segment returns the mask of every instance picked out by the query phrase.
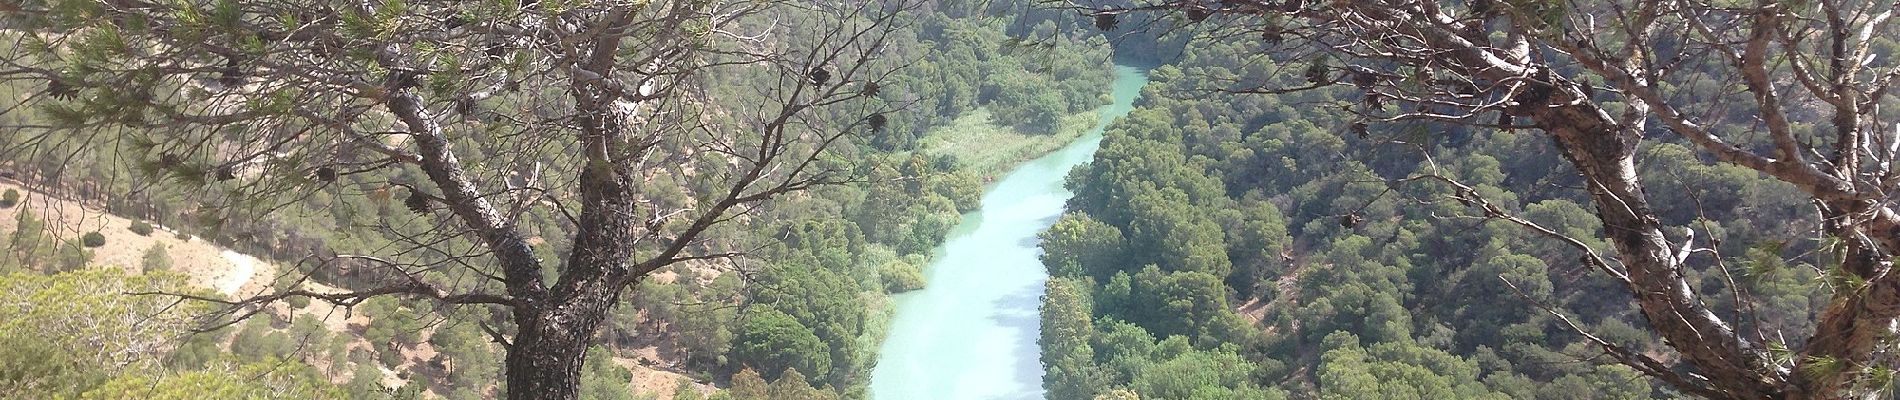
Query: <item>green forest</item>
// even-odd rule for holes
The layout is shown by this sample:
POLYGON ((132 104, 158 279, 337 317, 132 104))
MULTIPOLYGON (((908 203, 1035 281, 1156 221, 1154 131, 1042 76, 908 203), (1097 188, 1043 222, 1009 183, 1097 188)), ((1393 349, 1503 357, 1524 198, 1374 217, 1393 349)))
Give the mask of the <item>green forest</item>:
MULTIPOLYGON (((906 105, 873 133, 847 136, 829 160, 859 183, 827 186, 750 211, 744 222, 715 226, 716 248, 747 249, 743 262, 680 263, 656 272, 677 278, 644 280, 626 290, 623 303, 607 316, 581 375, 582 399, 702 398, 693 387, 722 387, 712 398, 861 398, 889 310, 888 295, 921 288, 929 252, 976 202, 986 176, 1076 137, 1078 129, 1063 120, 1089 116, 1105 97, 1110 51, 1100 36, 1053 25, 1080 17, 1038 10, 1026 1, 906 9, 881 51, 906 64, 878 82, 875 97, 906 105), (675 393, 632 393, 625 384, 632 377, 611 358, 656 345, 686 380, 675 393), (937 151, 919 145, 963 130, 992 130, 989 146, 937 151), (958 117, 984 112, 997 121, 959 127, 958 117)), ((271 310, 237 322, 220 303, 170 309, 166 298, 111 299, 112 291, 191 291, 182 278, 165 276, 171 257, 161 245, 148 251, 139 276, 108 274, 89 267, 94 245, 59 239, 37 212, 19 212, 3 262, 9 291, 32 301, 5 313, 9 367, 0 383, 0 398, 183 398, 204 388, 231 387, 213 398, 410 398, 422 396, 458 399, 494 398, 504 392, 501 346, 484 329, 508 329, 505 308, 453 307, 425 297, 329 298, 374 321, 346 332, 331 332, 307 316, 271 310), (160 308, 169 326, 113 327, 48 337, 32 303, 73 300, 64 311, 106 320, 160 308), (89 335, 131 335, 145 345, 108 358, 85 356, 89 335), (105 285, 83 295, 136 304, 97 308, 67 286, 105 285), (262 372, 284 382, 264 389, 246 381, 262 372), (67 363, 40 362, 46 354, 59 354, 67 363), (426 344, 432 356, 414 354, 426 344)), ((149 236, 153 223, 305 271, 286 271, 273 283, 281 294, 308 282, 370 291, 401 273, 366 260, 322 259, 328 255, 389 253, 440 230, 441 214, 413 194, 427 178, 423 168, 396 166, 361 174, 331 169, 327 178, 300 164, 280 177, 228 179, 218 176, 223 155, 150 142, 165 138, 111 130, 111 142, 37 141, 32 129, 12 128, 7 165, 22 185, 83 201, 140 221, 149 236)), ((125 38, 75 38, 74 43, 37 42, 16 29, 8 35, 10 62, 70 63, 69 79, 100 79, 124 64, 100 42, 125 38), (39 54, 35 49, 64 47, 106 53, 39 54)), ((43 81, 11 80, 5 95, 46 101, 4 115, 10 125, 69 124, 76 130, 111 122, 61 121, 62 114, 133 106, 105 89, 57 99, 43 81)), ((689 172, 718 170, 726 160, 705 157, 662 168, 637 189, 644 201, 689 208, 721 183, 715 175, 689 172)), ((827 23, 819 12, 776 6, 738 29, 767 29, 791 42, 819 40, 820 32, 798 29, 827 23)), ((768 87, 779 78, 773 70, 704 77, 709 99, 734 99, 703 107, 745 109, 753 88, 768 87)), ((454 145, 479 150, 466 156, 501 169, 520 156, 482 138, 508 134, 504 123, 479 121, 471 117, 454 145)), ((32 5, 47 14, 7 14, 9 26, 83 24, 105 16, 89 1, 58 1, 32 5)), ((466 237, 447 237, 432 251, 400 250, 408 265, 425 267, 459 263, 472 244, 466 237)), ((576 229, 556 211, 536 208, 520 215, 523 230, 551 236, 576 229)), ((470 268, 420 276, 442 287, 475 290, 497 287, 470 268)), ((550 170, 573 145, 543 141, 527 155, 541 154, 550 170)), ((550 239, 532 249, 544 259, 559 259, 572 243, 550 239)), ((520 106, 493 99, 477 102, 474 113, 520 106)), ((291 308, 308 307, 310 297, 288 297, 291 308)), ((671 151, 690 151, 684 142, 663 144, 671 151)), ((223 127, 225 138, 243 137, 234 127, 223 127)), ((9 208, 22 195, 9 188, 9 208)))
MULTIPOLYGON (((1205 19, 1213 6, 1177 2, 1125 14, 1099 13, 1108 35, 1129 35, 1117 54, 1156 64, 1136 110, 1109 130, 1092 162, 1069 175, 1069 211, 1040 237, 1050 276, 1042 308, 1041 358, 1051 399, 1405 398, 1605 399, 1750 396, 1693 381, 1679 384, 1628 364, 1645 362, 1698 379, 1613 275, 1601 273, 1599 254, 1629 254, 1609 219, 1599 219, 1590 175, 1572 167, 1579 159, 1541 125, 1511 127, 1517 109, 1456 106, 1459 94, 1432 93, 1429 62, 1454 70, 1458 61, 1421 61, 1363 55, 1407 47, 1414 38, 1339 38, 1340 55, 1289 45, 1299 35, 1342 35, 1313 18, 1295 22, 1279 9, 1255 13, 1240 5, 1230 20, 1205 19), (1436 112, 1471 114, 1455 124, 1389 116, 1436 112), (1116 24, 1177 27, 1173 37, 1116 24), (1628 361, 1618 354, 1651 355, 1628 361)), ((1677 274, 1708 310, 1759 341, 1770 363, 1798 374, 1861 374, 1851 386, 1873 398, 1892 396, 1891 365, 1883 361, 1852 362, 1801 353, 1827 307, 1870 284, 1841 265, 1863 249, 1829 236, 1828 207, 1789 180, 1713 154, 1677 126, 1655 123, 1628 149, 1656 228, 1680 247, 1677 274)), ((1707 87, 1663 89, 1714 124, 1712 129, 1740 144, 1771 143, 1773 132, 1746 124, 1760 113, 1723 59, 1676 59, 1666 83, 1707 87), (1725 90, 1742 99, 1694 98, 1725 90)), ((1577 93, 1614 111, 1632 90, 1614 86, 1608 76, 1548 49, 1556 81, 1583 86, 1577 93)), ((1839 128, 1796 110, 1788 123, 1812 150, 1839 128)), ((1869 55, 1900 52, 1892 26, 1872 23, 1856 43, 1869 55)), ((1790 70, 1801 49, 1790 49, 1768 71, 1790 70)), ((1552 10, 1572 22, 1612 5, 1600 10, 1552 10)), ((1894 106, 1899 99, 1877 94, 1867 102, 1894 106)), ((1510 31, 1493 31, 1490 39, 1508 44, 1510 31)), ((1798 87, 1777 86, 1794 97, 1809 94, 1798 87)), ((1892 69, 1892 59, 1870 59, 1870 64, 1892 69)), ((1507 2, 1464 2, 1476 14, 1481 6, 1507 2)), ((1660 43, 1662 53, 1691 43, 1660 43)))
POLYGON ((967 387, 1025 383, 1027 399, 1789 399, 1895 398, 1895 343, 1900 338, 1900 4, 1892 0, 1802 2, 1300 0, 26 0, 0 5, 0 399, 891 399, 917 375, 967 387), (1005 305, 977 298, 956 306, 991 312, 966 332, 929 332, 923 339, 1001 344, 969 356, 1013 365, 879 364, 901 313, 953 318, 917 296, 969 266, 942 263, 956 240, 984 224, 1031 222, 1047 228, 1021 240, 1005 240, 1035 253, 1035 308, 1010 320, 1005 305), (1037 188, 1063 197, 1045 220, 995 222, 987 195, 1005 190, 1014 174, 1070 148, 1094 149, 1059 187, 1037 188), (1147 84, 1120 118, 1116 68, 1139 68, 1147 84), (970 382, 976 369, 1022 369, 1025 382, 970 382), (1023 336, 991 343, 992 325, 1023 336))

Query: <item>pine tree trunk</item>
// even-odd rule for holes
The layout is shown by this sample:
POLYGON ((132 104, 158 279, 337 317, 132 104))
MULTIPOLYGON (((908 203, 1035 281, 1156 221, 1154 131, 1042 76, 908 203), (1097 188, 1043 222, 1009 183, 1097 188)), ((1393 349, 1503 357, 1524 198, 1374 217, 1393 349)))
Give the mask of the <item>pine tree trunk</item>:
POLYGON ((521 324, 506 357, 507 398, 513 400, 578 400, 581 375, 591 341, 615 297, 612 293, 585 293, 570 301, 541 313, 528 307, 516 308, 516 319, 521 324))
POLYGON ((551 400, 579 400, 579 384, 581 368, 585 361, 586 343, 576 341, 559 333, 549 332, 545 330, 522 330, 507 355, 506 368, 508 398, 514 400, 540 399, 551 400))

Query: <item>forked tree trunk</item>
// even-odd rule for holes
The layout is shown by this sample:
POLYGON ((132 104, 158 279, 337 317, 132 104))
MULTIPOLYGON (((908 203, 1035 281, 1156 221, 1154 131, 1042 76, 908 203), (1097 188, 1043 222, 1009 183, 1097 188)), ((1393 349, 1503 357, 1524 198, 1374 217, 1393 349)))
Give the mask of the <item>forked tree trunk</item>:
POLYGON ((586 293, 580 297, 543 312, 527 307, 515 308, 515 320, 519 321, 518 332, 507 352, 505 369, 507 398, 513 400, 580 400, 579 390, 581 375, 591 340, 617 296, 607 293, 586 293))

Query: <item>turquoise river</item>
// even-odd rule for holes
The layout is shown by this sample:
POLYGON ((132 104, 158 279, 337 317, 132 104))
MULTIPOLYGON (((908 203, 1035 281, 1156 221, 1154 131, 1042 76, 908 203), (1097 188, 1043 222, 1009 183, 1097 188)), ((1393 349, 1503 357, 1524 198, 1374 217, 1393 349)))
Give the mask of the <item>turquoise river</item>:
POLYGON ((1064 179, 1072 168, 1089 161, 1101 142, 1103 130, 1116 119, 1126 115, 1147 79, 1143 69, 1118 65, 1112 88, 1113 102, 1100 110, 1097 126, 1062 149, 1019 166, 987 189, 979 210, 967 214, 936 253, 933 261, 926 269, 927 288, 897 296, 895 317, 872 375, 872 398, 880 400, 987 399, 1042 399, 1038 343, 1039 329, 1038 307, 1047 276, 1040 262, 1037 234, 1054 223, 1073 194, 1063 187, 1064 179))

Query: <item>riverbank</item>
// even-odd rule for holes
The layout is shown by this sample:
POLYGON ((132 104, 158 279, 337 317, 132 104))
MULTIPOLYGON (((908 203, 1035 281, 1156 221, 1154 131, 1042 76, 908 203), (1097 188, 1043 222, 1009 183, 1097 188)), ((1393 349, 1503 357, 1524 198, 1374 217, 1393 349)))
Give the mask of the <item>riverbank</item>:
POLYGON ((997 177, 1025 162, 1044 156, 1072 143, 1093 128, 1098 120, 1101 110, 1092 110, 1063 117, 1059 128, 1051 134, 1024 133, 996 121, 987 108, 979 108, 953 120, 948 124, 932 129, 919 140, 918 151, 929 156, 950 155, 959 161, 961 168, 987 178, 997 177))

